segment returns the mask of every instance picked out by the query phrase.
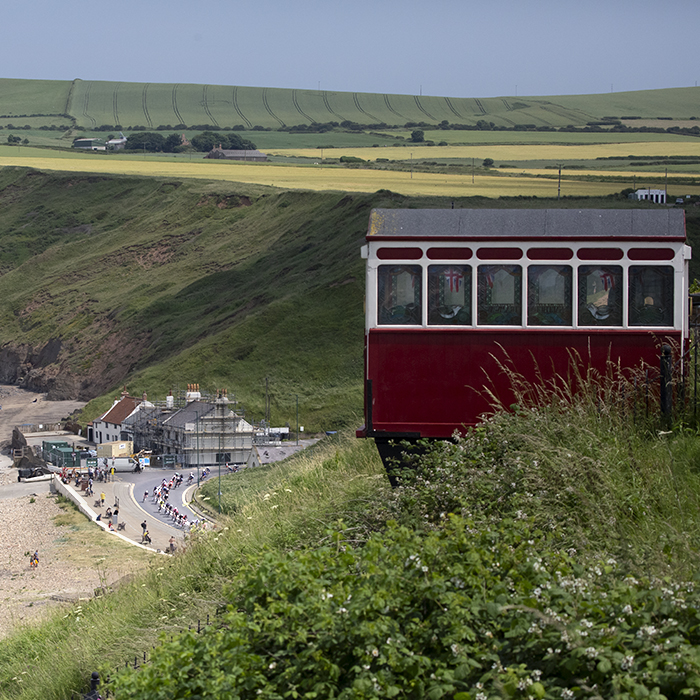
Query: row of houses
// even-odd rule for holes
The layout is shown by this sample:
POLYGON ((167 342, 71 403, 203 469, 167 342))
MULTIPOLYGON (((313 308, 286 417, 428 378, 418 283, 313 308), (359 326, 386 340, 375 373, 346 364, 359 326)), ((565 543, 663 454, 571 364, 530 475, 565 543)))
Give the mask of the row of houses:
POLYGON ((256 430, 236 409, 236 402, 230 402, 224 389, 214 397, 202 397, 198 384, 189 385, 184 396, 174 397, 171 391, 164 401, 150 402, 145 394, 139 399, 124 391, 108 411, 87 425, 87 439, 97 444, 120 441, 133 442, 135 452, 148 451, 158 455, 172 455, 175 462, 188 467, 214 466, 224 464, 249 464, 254 457, 254 439, 256 430))

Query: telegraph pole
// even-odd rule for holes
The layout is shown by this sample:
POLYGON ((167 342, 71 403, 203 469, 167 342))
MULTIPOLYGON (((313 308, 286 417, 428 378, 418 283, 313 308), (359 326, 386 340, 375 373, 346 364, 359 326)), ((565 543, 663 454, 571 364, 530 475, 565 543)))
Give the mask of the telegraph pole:
POLYGON ((558 164, 558 192, 557 197, 558 201, 560 199, 561 187, 561 173, 563 165, 564 164, 558 164))

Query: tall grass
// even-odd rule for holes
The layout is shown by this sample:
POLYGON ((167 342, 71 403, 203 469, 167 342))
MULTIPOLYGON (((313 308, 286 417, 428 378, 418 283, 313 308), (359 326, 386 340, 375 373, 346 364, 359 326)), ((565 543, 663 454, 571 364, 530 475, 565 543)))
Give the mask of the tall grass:
POLYGON ((674 430, 666 430, 654 396, 652 413, 646 414, 645 401, 638 388, 641 383, 612 365, 605 374, 579 371, 574 361, 570 377, 530 383, 506 366, 516 397, 514 411, 508 411, 494 400, 495 413, 480 426, 452 443, 435 444, 424 459, 412 457, 417 472, 398 492, 399 510, 412 513, 414 519, 434 519, 437 513, 454 510, 477 514, 487 522, 507 517, 531 517, 542 531, 556 534, 562 548, 578 550, 588 556, 613 555, 632 570, 679 575, 692 575, 699 564, 700 523, 697 516, 700 509, 700 446, 695 430, 685 429, 682 413, 674 430))
MULTIPOLYGON (((261 550, 284 551, 312 548, 335 541, 339 531, 345 543, 357 547, 392 519, 415 530, 442 529, 448 512, 465 514, 479 531, 494 531, 501 522, 523 521, 534 544, 566 551, 581 562, 615 557, 620 577, 629 573, 665 576, 678 580, 697 569, 700 447, 695 434, 680 430, 656 432, 649 423, 635 421, 634 411, 620 409, 620 377, 581 376, 581 389, 574 393, 558 382, 541 391, 515 382, 521 405, 514 411, 496 411, 481 426, 452 442, 434 443, 422 458, 414 458, 398 489, 391 490, 371 441, 359 441, 347 435, 327 439, 287 461, 222 477, 220 529, 192 540, 187 551, 177 558, 158 557, 146 574, 111 595, 62 610, 41 626, 21 630, 3 643, 4 662, 0 668, 1 698, 63 698, 84 687, 93 669, 108 673, 156 644, 217 610, 227 599, 227 587, 233 575, 243 571, 261 550)), ((203 503, 218 512, 219 479, 215 474, 199 495, 203 503)))

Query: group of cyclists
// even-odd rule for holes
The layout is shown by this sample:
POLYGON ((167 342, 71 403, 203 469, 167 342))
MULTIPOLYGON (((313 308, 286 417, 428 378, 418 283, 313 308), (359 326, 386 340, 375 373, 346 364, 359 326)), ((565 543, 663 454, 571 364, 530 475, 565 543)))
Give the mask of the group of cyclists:
MULTIPOLYGON (((169 501, 170 492, 182 484, 184 480, 183 474, 176 472, 169 480, 164 478, 159 485, 154 488, 151 497, 152 503, 157 504, 159 513, 164 513, 168 515, 175 525, 188 530, 193 526, 198 525, 198 520, 190 521, 186 513, 182 513, 177 507, 172 505, 169 501)), ((195 478, 194 474, 191 472, 187 480, 188 485, 192 484, 195 478)), ((143 497, 143 503, 149 498, 149 491, 145 490, 143 497)), ((201 478, 207 473, 205 469, 201 478)))

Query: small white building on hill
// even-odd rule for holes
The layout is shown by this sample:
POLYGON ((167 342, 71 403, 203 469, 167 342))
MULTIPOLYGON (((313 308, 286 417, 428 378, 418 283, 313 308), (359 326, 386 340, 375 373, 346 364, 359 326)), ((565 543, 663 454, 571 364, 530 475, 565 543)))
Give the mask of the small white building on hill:
POLYGON ((639 189, 629 196, 630 198, 638 201, 650 201, 659 204, 666 204, 666 190, 646 188, 644 189, 639 189))

